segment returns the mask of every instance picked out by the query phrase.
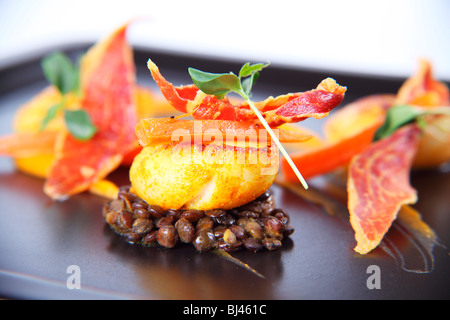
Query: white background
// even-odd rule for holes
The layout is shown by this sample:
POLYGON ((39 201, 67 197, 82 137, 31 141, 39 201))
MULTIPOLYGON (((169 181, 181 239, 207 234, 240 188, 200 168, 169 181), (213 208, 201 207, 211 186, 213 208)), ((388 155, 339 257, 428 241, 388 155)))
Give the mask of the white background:
POLYGON ((294 66, 380 75, 390 75, 406 77, 416 70, 418 58, 428 58, 434 65, 435 75, 442 80, 450 80, 450 0, 393 0, 361 1, 351 0, 294 1, 278 0, 267 1, 223 0, 149 1, 59 0, 0 0, 0 67, 23 57, 36 50, 44 50, 55 45, 99 40, 124 22, 137 17, 149 18, 132 26, 129 33, 130 42, 135 45, 193 53, 227 57, 241 61, 261 62, 268 61, 294 66))

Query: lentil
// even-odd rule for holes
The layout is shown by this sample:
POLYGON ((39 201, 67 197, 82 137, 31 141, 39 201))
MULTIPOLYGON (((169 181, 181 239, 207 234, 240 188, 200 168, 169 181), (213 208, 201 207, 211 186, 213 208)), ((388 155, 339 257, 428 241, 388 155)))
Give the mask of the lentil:
POLYGON ((243 240, 243 245, 244 243, 245 248, 251 251, 256 252, 264 248, 263 247, 262 243, 259 240, 255 238, 250 237, 243 240))
POLYGON ((194 240, 195 232, 195 227, 185 218, 181 218, 175 223, 175 227, 177 230, 181 241, 185 243, 190 243, 194 240))
POLYGON ((226 230, 223 235, 223 238, 224 242, 230 245, 235 244, 237 240, 236 236, 230 229, 226 229, 226 230))
POLYGON ((159 244, 164 247, 171 248, 175 246, 178 240, 178 234, 174 226, 170 225, 164 225, 159 228, 159 229, 156 236, 156 239, 159 244))
POLYGON ((132 227, 132 232, 139 236, 142 236, 147 234, 152 230, 153 226, 153 221, 148 219, 145 219, 139 218, 135 220, 134 221, 132 227))
POLYGON ((284 230, 284 226, 282 222, 278 219, 275 217, 270 217, 265 220, 264 224, 265 230, 269 236, 277 238, 281 237, 284 230))
POLYGON ((133 211, 134 215, 136 218, 147 219, 150 217, 150 214, 146 209, 142 208, 138 208, 133 211))
POLYGON ((154 230, 152 231, 144 237, 142 239, 142 244, 144 245, 148 245, 155 244, 157 240, 156 239, 156 235, 157 237, 158 230, 154 230))
POLYGON ((180 243, 191 244, 200 252, 217 249, 229 252, 244 249, 255 252, 265 249, 270 250, 276 250, 281 247, 283 238, 290 236, 295 230, 289 224, 289 215, 283 210, 275 207, 273 196, 269 191, 263 194, 253 201, 241 207, 228 210, 217 209, 213 210, 165 210, 158 206, 147 203, 131 192, 129 187, 120 187, 117 199, 106 202, 102 211, 103 216, 107 224, 118 234, 122 236, 130 243, 148 246, 158 245, 167 248, 172 248, 180 243))
POLYGON ((280 240, 272 238, 264 238, 262 241, 263 246, 267 249, 270 250, 275 250, 281 247, 282 244, 280 240))
POLYGON ((216 240, 212 232, 208 230, 201 230, 196 236, 193 242, 193 244, 195 247, 199 252, 203 252, 208 251, 214 248, 216 241, 216 240))
POLYGON ((182 213, 180 217, 183 218, 187 219, 190 223, 196 222, 201 218, 205 215, 204 214, 203 211, 197 210, 187 210, 183 212, 182 213))
POLYGON ((225 212, 227 211, 219 209, 215 209, 213 210, 207 210, 203 213, 209 217, 214 218, 218 218, 223 216, 227 213, 225 212))
POLYGON ((118 221, 119 226, 123 229, 129 229, 132 227, 133 219, 132 214, 128 211, 122 211, 119 216, 118 221))
POLYGON ((264 235, 264 232, 260 224, 253 220, 249 220, 245 225, 245 231, 246 231, 253 237, 258 239, 262 239, 264 235))
POLYGON ((244 239, 245 235, 245 231, 244 228, 241 227, 236 225, 234 225, 230 227, 230 229, 235 235, 238 240, 240 240, 244 239))

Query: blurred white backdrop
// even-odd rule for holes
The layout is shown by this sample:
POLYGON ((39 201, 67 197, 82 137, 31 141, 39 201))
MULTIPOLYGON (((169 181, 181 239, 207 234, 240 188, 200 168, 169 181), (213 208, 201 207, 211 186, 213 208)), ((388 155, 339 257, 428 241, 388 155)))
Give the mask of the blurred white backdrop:
POLYGON ((62 44, 97 41, 123 23, 138 16, 149 19, 133 25, 129 33, 130 43, 139 46, 230 58, 241 61, 259 62, 268 60, 274 63, 320 69, 406 77, 416 70, 418 58, 427 58, 433 63, 436 76, 442 80, 450 80, 450 0, 386 0, 370 1, 352 0, 290 1, 284 0, 260 1, 230 0, 225 1, 201 0, 171 1, 133 0, 122 1, 88 0, 16 0, 0 0, 0 67, 33 52, 62 44))

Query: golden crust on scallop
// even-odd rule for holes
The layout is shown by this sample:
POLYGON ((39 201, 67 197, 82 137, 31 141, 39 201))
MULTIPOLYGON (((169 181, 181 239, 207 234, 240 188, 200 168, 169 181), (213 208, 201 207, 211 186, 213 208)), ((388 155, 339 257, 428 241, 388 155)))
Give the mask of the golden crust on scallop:
POLYGON ((269 188, 272 184, 278 171, 279 159, 278 151, 274 145, 266 148, 246 148, 212 145, 195 145, 165 144, 145 147, 136 157, 130 169, 131 191, 150 204, 157 205, 165 209, 196 209, 200 210, 217 209, 231 209, 245 204, 255 199, 269 188))

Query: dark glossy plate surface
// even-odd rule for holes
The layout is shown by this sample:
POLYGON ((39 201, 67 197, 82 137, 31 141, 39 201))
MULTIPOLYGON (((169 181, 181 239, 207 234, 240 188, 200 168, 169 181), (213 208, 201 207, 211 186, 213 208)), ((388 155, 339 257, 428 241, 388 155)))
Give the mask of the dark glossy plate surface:
MULTIPOLYGON (((197 253, 193 247, 180 245, 173 249, 151 248, 128 244, 106 226, 101 214, 104 199, 87 193, 78 195, 64 202, 51 202, 42 191, 43 181, 16 171, 10 159, 0 157, 0 297, 23 299, 444 299, 450 298, 450 257, 446 247, 437 246, 428 257, 417 253, 414 242, 398 240, 397 246, 405 259, 394 258, 379 248, 364 257, 351 250, 355 244, 352 230, 345 219, 330 216, 320 207, 277 185, 272 187, 278 206, 289 212, 295 232, 279 251, 253 253, 242 251, 231 255, 258 271, 264 278, 213 253, 197 253), (81 289, 68 289, 66 283, 70 275, 67 271, 70 265, 79 266, 81 274, 81 289), (368 266, 379 266, 381 289, 368 289, 367 282, 369 277, 368 266), (404 269, 429 270, 425 273, 409 272, 404 269)), ((331 76, 350 89, 345 102, 372 93, 397 91, 402 79, 376 79, 355 75, 322 74, 309 70, 287 70, 273 66, 266 70, 256 87, 255 98, 314 88, 321 79, 331 76)), ((412 182, 419 192, 419 202, 414 206, 422 215, 423 219, 437 234, 443 246, 450 246, 448 231, 450 224, 450 172, 425 171, 412 174, 412 182)), ((0 71, 0 134, 11 132, 11 122, 18 107, 47 85, 40 74, 39 56, 17 65, 0 71)), ((171 54, 136 50, 139 83, 152 85, 150 74, 145 68, 146 61, 150 56, 166 77, 176 84, 188 84, 187 66, 220 72, 239 68, 234 62, 208 60, 171 54)), ((120 169, 110 177, 119 184, 128 184, 127 169, 120 169)), ((304 124, 317 129, 317 122, 308 122, 304 124)), ((85 47, 70 50, 74 55, 85 47)))

